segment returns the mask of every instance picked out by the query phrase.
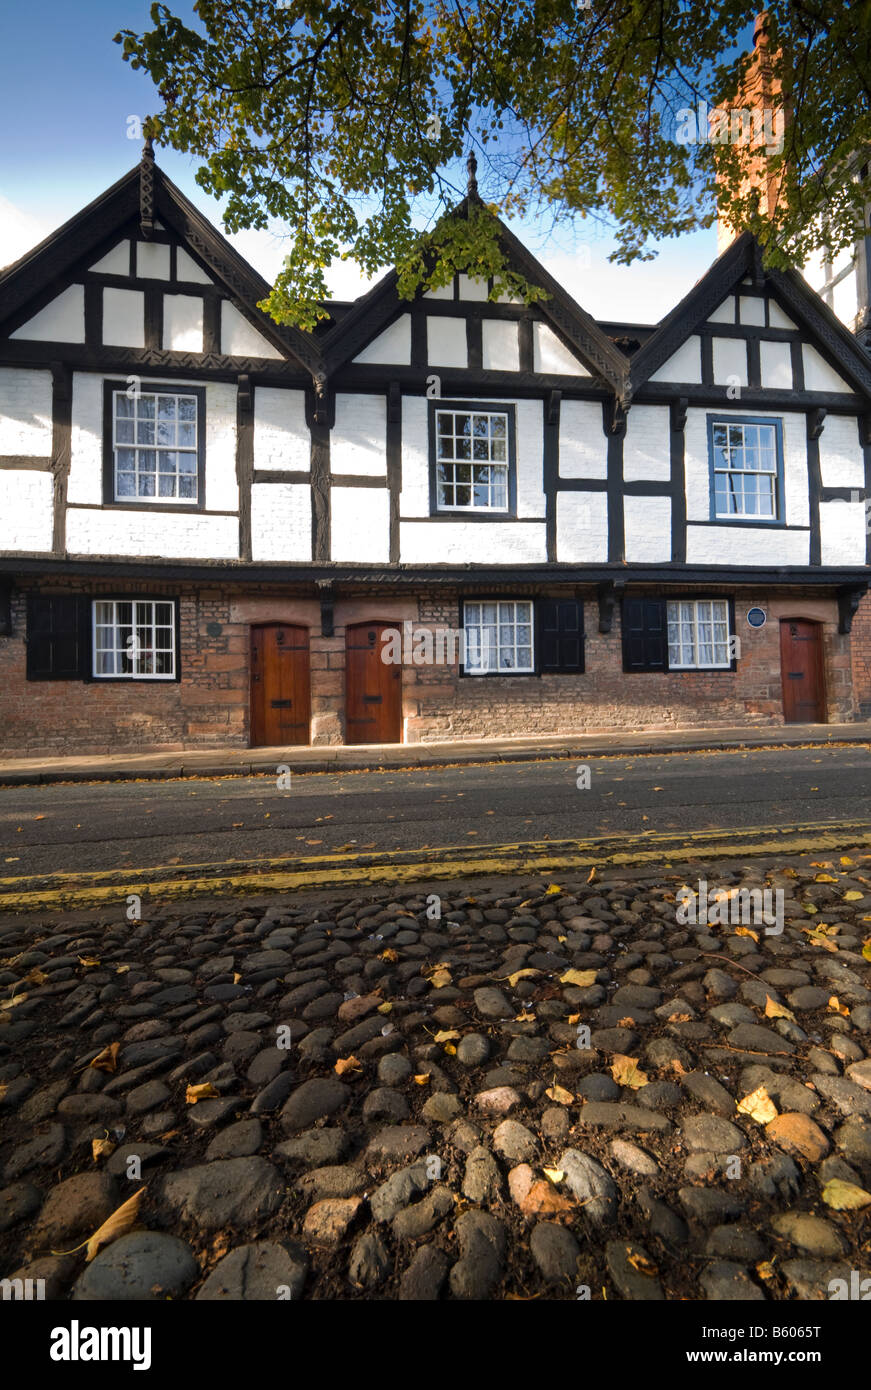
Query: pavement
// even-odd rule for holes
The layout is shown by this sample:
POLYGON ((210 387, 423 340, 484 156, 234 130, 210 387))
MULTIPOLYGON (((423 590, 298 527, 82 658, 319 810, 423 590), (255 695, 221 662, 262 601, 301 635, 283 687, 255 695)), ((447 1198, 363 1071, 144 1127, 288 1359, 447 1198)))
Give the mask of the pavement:
POLYGON ((0 785, 29 785, 56 782, 165 779, 274 773, 279 764, 287 764, 295 773, 316 773, 394 768, 427 767, 596 756, 818 745, 823 746, 871 743, 871 720, 848 723, 753 727, 729 726, 675 730, 657 729, 636 732, 569 734, 446 742, 436 744, 304 746, 261 748, 177 749, 145 753, 103 753, 67 757, 11 758, 0 753, 0 785))

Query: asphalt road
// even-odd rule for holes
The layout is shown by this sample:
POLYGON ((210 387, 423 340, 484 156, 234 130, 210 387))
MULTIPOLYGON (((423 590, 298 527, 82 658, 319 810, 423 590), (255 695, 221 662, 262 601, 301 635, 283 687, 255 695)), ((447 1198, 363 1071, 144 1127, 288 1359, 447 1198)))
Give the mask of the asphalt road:
POLYGON ((871 746, 591 759, 589 788, 578 787, 578 760, 364 773, 293 775, 290 790, 279 790, 273 777, 51 785, 0 789, 0 878, 30 874, 209 863, 280 856, 318 855, 346 848, 349 853, 554 840, 626 832, 730 829, 871 818, 871 746))

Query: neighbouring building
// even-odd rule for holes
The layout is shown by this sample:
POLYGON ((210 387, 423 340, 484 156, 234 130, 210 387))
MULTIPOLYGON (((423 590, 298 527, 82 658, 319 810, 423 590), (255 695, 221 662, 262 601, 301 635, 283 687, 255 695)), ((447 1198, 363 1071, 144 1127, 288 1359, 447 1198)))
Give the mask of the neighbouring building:
POLYGON ((866 499, 871 481, 871 358, 799 273, 766 272, 752 237, 739 236, 678 306, 656 327, 594 321, 505 228, 504 245, 517 267, 549 294, 538 306, 488 300, 489 284, 460 274, 446 289, 403 302, 390 273, 357 302, 330 305, 331 319, 312 335, 275 324, 256 307, 269 288, 156 166, 148 147, 139 166, 0 278, 0 748, 18 754, 219 746, 406 742, 576 731, 851 720, 871 711, 870 645, 854 650, 850 627, 870 578, 866 499), (406 637, 399 661, 382 659, 396 630, 406 637), (434 646, 428 639, 447 630, 462 640, 434 646))

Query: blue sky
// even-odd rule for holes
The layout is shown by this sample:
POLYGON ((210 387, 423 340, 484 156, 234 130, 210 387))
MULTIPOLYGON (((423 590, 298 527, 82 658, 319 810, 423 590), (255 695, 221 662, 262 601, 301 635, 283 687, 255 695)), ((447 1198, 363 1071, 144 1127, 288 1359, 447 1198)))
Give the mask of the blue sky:
MULTIPOLYGON (((44 0, 39 4, 5 4, 0 21, 0 266, 17 258, 100 193, 137 162, 141 144, 127 137, 129 115, 144 115, 158 105, 150 79, 125 63, 111 37, 122 27, 139 31, 150 26, 148 0, 44 0)), ((546 234, 533 225, 514 220, 512 229, 589 312, 600 318, 655 323, 687 292, 716 256, 715 229, 660 244, 658 259, 628 267, 608 264, 611 241, 595 232, 586 252, 569 233, 546 234)), ((190 157, 159 146, 156 158, 163 169, 216 225, 220 225, 220 206, 194 183, 195 163, 190 157)), ((281 241, 267 232, 244 232, 232 238, 234 245, 268 280, 276 273, 283 256, 281 241)), ((346 262, 332 268, 329 279, 333 295, 352 299, 367 287, 354 266, 346 262)), ((172 11, 190 18, 191 5, 169 1, 172 11)))

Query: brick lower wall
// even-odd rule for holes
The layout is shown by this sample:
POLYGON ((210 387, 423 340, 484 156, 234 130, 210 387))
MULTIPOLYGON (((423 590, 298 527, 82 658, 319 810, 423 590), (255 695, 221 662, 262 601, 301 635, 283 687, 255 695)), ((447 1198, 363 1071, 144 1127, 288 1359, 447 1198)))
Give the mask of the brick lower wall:
MULTIPOLYGON (((334 635, 322 638, 318 600, 291 596, 286 590, 132 582, 73 580, 36 586, 42 591, 178 597, 180 605, 181 679, 178 683, 73 681, 27 682, 25 658, 26 592, 13 589, 12 636, 0 638, 0 751, 21 757, 249 745, 249 658, 251 622, 301 622, 311 633, 312 743, 333 744, 343 742, 345 625, 357 621, 411 622, 414 628, 459 628, 459 592, 438 590, 387 598, 378 589, 336 599, 334 635)), ((843 721, 871 713, 871 600, 865 598, 855 619, 853 637, 837 634, 837 603, 802 591, 746 594, 736 601, 736 629, 743 645, 736 672, 635 674, 623 673, 619 605, 615 607, 612 633, 599 634, 597 601, 591 589, 585 602, 586 674, 464 678, 457 667, 405 665, 403 672, 403 728, 406 741, 436 742, 460 738, 739 725, 776 726, 783 723, 778 616, 812 617, 823 623, 829 721, 843 721), (765 607, 769 622, 756 631, 744 621, 748 607, 765 607)))

